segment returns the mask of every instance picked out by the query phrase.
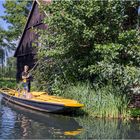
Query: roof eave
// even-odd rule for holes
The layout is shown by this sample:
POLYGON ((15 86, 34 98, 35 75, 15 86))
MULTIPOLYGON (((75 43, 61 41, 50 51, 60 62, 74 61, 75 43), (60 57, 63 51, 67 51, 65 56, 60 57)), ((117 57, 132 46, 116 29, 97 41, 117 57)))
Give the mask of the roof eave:
MULTIPOLYGON (((17 53, 21 43, 24 35, 25 33, 26 28, 28 24, 30 18, 32 14, 33 10, 35 6, 35 2, 36 3, 40 6, 41 2, 40 4, 39 0, 33 0, 33 2, 31 10, 27 19, 27 21, 24 27, 24 29, 19 42, 14 54, 14 57, 17 57, 17 53)), ((44 10, 45 15, 48 16, 46 12, 44 10)))
POLYGON ((34 0, 32 6, 31 10, 28 16, 27 21, 24 27, 24 29, 19 42, 14 54, 14 57, 17 57, 17 53, 20 46, 22 40, 25 33, 26 28, 28 24, 29 20, 31 16, 36 2, 39 3, 38 0, 34 0))

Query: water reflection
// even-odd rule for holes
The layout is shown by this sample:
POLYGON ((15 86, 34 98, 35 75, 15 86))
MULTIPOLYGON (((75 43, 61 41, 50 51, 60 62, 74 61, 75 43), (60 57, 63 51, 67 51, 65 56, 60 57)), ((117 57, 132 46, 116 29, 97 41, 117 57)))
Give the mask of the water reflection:
POLYGON ((84 117, 86 118, 79 118, 78 121, 80 125, 84 128, 82 132, 78 137, 79 138, 85 138, 105 139, 140 139, 140 121, 134 120, 130 120, 112 119, 96 119, 88 117, 84 117))
POLYGON ((13 104, 9 102, 5 106, 5 101, 2 100, 1 103, 1 113, 3 117, 1 117, 2 124, 6 125, 6 126, 9 130, 7 133, 7 135, 5 135, 4 131, 7 131, 6 128, 1 125, 1 129, 0 138, 18 138, 22 139, 29 138, 27 139, 42 138, 73 138, 80 133, 81 133, 82 128, 73 118, 65 116, 50 114, 46 114, 21 107, 17 105, 13 104), (7 115, 10 116, 9 124, 13 124, 11 128, 8 124, 7 126, 7 115), (14 119, 11 118, 13 117, 14 119), (13 132, 12 134, 10 133, 13 132))
POLYGON ((2 100, 0 107, 0 138, 3 139, 59 139, 72 139, 76 138, 81 139, 90 139, 88 138, 97 139, 140 139, 140 121, 134 120, 102 119, 98 119, 87 117, 80 117, 74 118, 66 116, 50 114, 46 114, 35 111, 18 106, 10 103, 6 104, 2 100))
POLYGON ((12 135, 13 131, 12 131, 14 127, 15 123, 15 118, 16 120, 15 113, 11 111, 8 107, 1 107, 0 110, 0 119, 1 117, 0 122, 0 138, 3 137, 1 138, 6 138, 8 134, 9 135, 12 135))

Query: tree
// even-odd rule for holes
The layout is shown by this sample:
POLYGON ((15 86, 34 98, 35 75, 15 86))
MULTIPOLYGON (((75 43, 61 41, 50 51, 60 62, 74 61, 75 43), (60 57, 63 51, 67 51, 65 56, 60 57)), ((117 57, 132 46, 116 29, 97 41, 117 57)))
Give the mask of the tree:
POLYGON ((41 41, 42 47, 38 46, 38 59, 42 59, 42 62, 36 71, 41 82, 42 81, 47 81, 52 87, 57 86, 61 86, 69 82, 73 83, 77 81, 84 81, 89 80, 92 84, 99 83, 105 84, 111 81, 114 86, 117 84, 123 89, 129 86, 138 80, 139 73, 140 55, 140 48, 138 45, 138 35, 136 31, 137 18, 134 19, 133 16, 127 10, 130 8, 136 9, 138 2, 134 1, 126 2, 128 1, 62 1, 53 1, 49 6, 45 6, 44 9, 48 15, 45 19, 45 23, 48 24, 48 30, 39 32, 42 40, 41 41), (124 28, 124 26, 128 18, 133 20, 133 25, 124 28), (44 58, 47 61, 44 64, 44 58))
POLYGON ((0 50, 0 63, 3 68, 5 57, 5 53, 3 49, 1 47, 0 50))
POLYGON ((4 4, 3 5, 5 9, 5 15, 1 16, 2 19, 6 21, 6 22, 10 24, 9 25, 8 30, 4 32, 5 37, 6 41, 6 44, 11 47, 14 48, 15 48, 16 42, 20 37, 22 33, 24 27, 27 19, 27 17, 31 8, 31 5, 32 1, 27 1, 15 0, 11 0, 13 1, 6 0, 4 4))
POLYGON ((13 57, 9 57, 7 60, 7 66, 5 67, 7 71, 8 72, 4 75, 10 78, 15 78, 16 74, 16 59, 13 57))
POLYGON ((4 66, 5 58, 5 53, 3 48, 0 48, 0 65, 1 73, 0 74, 2 78, 4 70, 4 68, 3 70, 4 66))
POLYGON ((5 33, 4 29, 0 26, 0 46, 5 46, 3 39, 4 41, 4 33, 5 33))
POLYGON ((5 52, 3 48, 5 46, 4 39, 4 31, 2 27, 0 27, 0 60, 1 70, 1 74, 2 76, 4 64, 5 58, 5 52))

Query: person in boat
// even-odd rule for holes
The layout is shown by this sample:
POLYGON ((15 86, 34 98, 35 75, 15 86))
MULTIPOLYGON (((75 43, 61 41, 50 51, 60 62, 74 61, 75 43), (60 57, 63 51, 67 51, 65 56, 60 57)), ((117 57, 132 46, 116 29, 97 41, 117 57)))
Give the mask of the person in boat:
POLYGON ((24 71, 22 73, 22 78, 24 90, 24 93, 26 97, 27 98, 31 98, 30 90, 30 87, 31 83, 30 85, 31 79, 31 74, 29 72, 29 68, 26 64, 24 67, 24 71), (30 96, 30 97, 29 97, 29 96, 30 96))

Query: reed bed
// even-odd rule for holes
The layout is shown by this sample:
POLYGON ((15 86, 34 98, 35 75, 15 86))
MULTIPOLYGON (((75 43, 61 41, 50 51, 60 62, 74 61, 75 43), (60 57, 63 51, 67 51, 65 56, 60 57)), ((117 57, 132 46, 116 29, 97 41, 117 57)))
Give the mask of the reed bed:
POLYGON ((67 88, 65 90, 63 94, 64 97, 72 98, 77 100, 85 105, 84 110, 86 112, 91 116, 97 117, 101 117, 118 118, 123 118, 130 117, 130 111, 128 108, 129 100, 126 95, 122 93, 119 87, 115 87, 111 85, 109 85, 102 87, 93 87, 89 84, 79 83, 78 84, 71 86, 70 86, 67 88))

